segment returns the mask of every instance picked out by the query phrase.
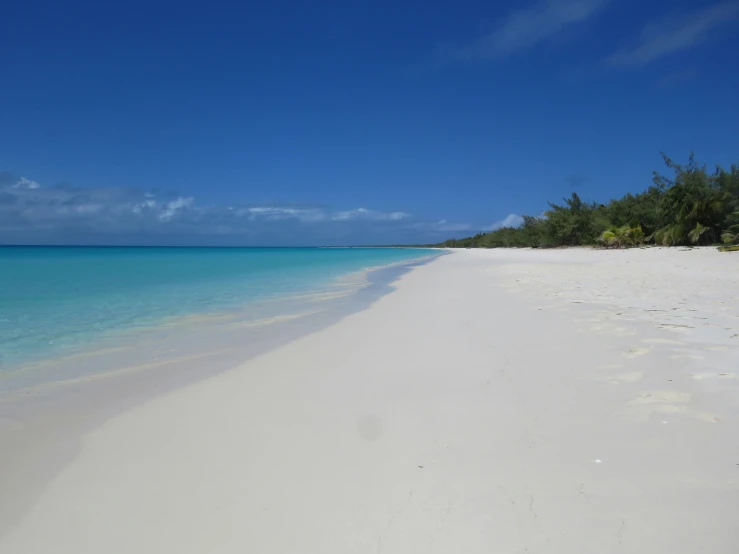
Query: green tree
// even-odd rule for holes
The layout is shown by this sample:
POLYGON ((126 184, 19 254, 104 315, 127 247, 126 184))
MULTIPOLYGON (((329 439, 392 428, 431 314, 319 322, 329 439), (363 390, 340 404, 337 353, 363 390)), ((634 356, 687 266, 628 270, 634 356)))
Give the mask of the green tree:
POLYGON ((554 239, 555 244, 576 246, 594 243, 596 234, 594 225, 595 219, 595 205, 582 201, 578 194, 573 192, 570 198, 564 199, 565 205, 559 205, 549 202, 550 208, 546 213, 548 235, 554 239))
POLYGON ((690 155, 687 165, 676 164, 663 153, 664 164, 672 171, 672 178, 654 172, 652 185, 642 193, 625 195, 606 204, 585 203, 575 192, 560 205, 552 203, 543 217, 523 216, 523 223, 517 228, 508 227, 464 239, 446 241, 442 246, 496 248, 501 247, 534 247, 573 246, 598 243, 610 247, 636 246, 651 241, 661 245, 708 244, 722 240, 730 248, 739 247, 739 166, 733 164, 728 171, 719 167, 711 174, 690 155))
POLYGON ((668 246, 684 244, 705 244, 717 240, 721 235, 722 224, 725 220, 730 204, 730 195, 718 187, 708 174, 705 167, 697 164, 692 153, 686 167, 675 163, 663 153, 664 162, 675 174, 673 179, 669 179, 655 172, 654 181, 658 187, 664 187, 665 191, 657 207, 657 211, 662 227, 653 234, 656 243, 668 246))
POLYGON ((733 213, 727 218, 728 226, 722 234, 722 241, 726 246, 739 245, 739 211, 733 213))

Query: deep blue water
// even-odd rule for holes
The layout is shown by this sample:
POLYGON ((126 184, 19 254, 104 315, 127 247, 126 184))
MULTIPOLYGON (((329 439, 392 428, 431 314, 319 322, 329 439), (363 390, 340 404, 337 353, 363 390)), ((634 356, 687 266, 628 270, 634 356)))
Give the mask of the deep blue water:
POLYGON ((434 253, 428 250, 412 249, 350 248, 342 249, 264 248, 13 247, 0 247, 0 369, 26 361, 51 357, 66 350, 85 348, 103 334, 155 324, 173 317, 216 312, 247 306, 253 302, 324 289, 341 276, 374 267, 418 259, 434 253))

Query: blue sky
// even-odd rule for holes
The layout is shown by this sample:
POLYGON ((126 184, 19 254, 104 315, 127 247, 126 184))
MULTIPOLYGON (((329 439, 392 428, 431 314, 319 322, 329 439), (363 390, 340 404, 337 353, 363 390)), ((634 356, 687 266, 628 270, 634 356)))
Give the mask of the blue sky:
POLYGON ((738 162, 739 1, 562 0, 503 2, 280 1, 267 3, 105 2, 6 0, 0 25, 0 209, 0 243, 284 244, 363 244, 437 241, 516 221, 515 214, 540 214, 548 205, 573 191, 590 200, 601 201, 649 186, 652 169, 661 169, 660 150, 680 161, 694 149, 699 159, 712 165, 738 162))

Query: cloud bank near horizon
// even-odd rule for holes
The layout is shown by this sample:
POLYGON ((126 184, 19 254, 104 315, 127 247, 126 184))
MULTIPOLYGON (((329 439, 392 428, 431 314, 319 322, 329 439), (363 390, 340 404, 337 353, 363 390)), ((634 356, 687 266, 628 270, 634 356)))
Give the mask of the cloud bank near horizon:
POLYGON ((474 225, 444 221, 428 221, 420 219, 405 211, 381 211, 363 207, 335 210, 317 206, 249 204, 220 205, 199 203, 191 196, 143 191, 135 188, 107 187, 88 188, 65 185, 46 187, 33 180, 8 173, 0 173, 0 244, 61 244, 284 245, 397 244, 431 243, 476 232, 474 225))

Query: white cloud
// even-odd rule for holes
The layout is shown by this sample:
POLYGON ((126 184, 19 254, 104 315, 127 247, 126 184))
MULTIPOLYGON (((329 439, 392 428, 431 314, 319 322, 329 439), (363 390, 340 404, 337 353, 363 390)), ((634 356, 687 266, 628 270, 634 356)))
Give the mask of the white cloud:
POLYGON ((493 31, 467 46, 447 52, 448 61, 470 61, 499 59, 530 49, 562 32, 569 26, 583 22, 595 16, 610 0, 543 0, 531 6, 509 13, 493 31))
MULTIPOLYGON (((194 197, 151 193, 131 188, 85 188, 69 186, 44 187, 35 182, 0 172, 0 242, 24 242, 24 237, 35 236, 40 241, 64 243, 66 237, 74 236, 77 242, 114 236, 159 237, 199 237, 212 236, 258 237, 251 242, 268 243, 277 235, 282 243, 327 243, 344 241, 348 243, 423 242, 426 237, 414 234, 412 214, 402 211, 383 211, 360 208, 334 211, 319 207, 267 205, 212 205, 198 203, 194 197)), ((422 230, 427 233, 440 230, 433 224, 422 230)))
POLYGON ((271 207, 260 206, 256 207, 245 208, 248 212, 255 215, 274 216, 293 216, 303 214, 306 210, 284 207, 271 207))
MULTIPOLYGON (((134 204, 131 209, 133 213, 138 214, 142 213, 142 211, 146 210, 155 209, 157 205, 156 200, 149 199, 144 201, 139 204, 134 204)), ((145 195, 145 197, 149 197, 149 195, 145 195)))
POLYGON ((637 44, 631 47, 622 49, 611 55, 608 60, 612 65, 632 66, 643 65, 668 55, 697 46, 710 37, 710 31, 722 24, 734 22, 739 16, 739 1, 733 0, 680 16, 671 15, 646 25, 637 44))
POLYGON ((337 221, 344 221, 356 218, 367 211, 363 208, 357 208, 359 209, 338 212, 333 214, 331 217, 332 220, 337 221))
POLYGON ((336 212, 331 215, 331 219, 335 221, 343 221, 359 219, 382 221, 388 220, 393 221, 399 221, 405 219, 410 218, 411 214, 404 212, 384 212, 365 209, 360 207, 356 209, 336 212))
POLYGON ((33 181, 21 176, 17 182, 13 185, 13 188, 36 189, 40 187, 39 183, 33 181))
POLYGON ((316 208, 300 208, 280 206, 255 206, 253 207, 241 207, 236 209, 236 213, 241 216, 247 215, 252 220, 276 220, 296 219, 305 222, 317 222, 322 221, 327 217, 323 210, 316 208))
POLYGON ((509 214, 507 217, 488 226, 485 230, 496 230, 501 228, 510 227, 519 227, 523 222, 523 217, 516 214, 509 214))
POLYGON ((170 221, 178 211, 192 206, 194 199, 193 197, 178 197, 178 198, 166 204, 166 206, 163 211, 159 215, 159 219, 162 221, 170 221))

